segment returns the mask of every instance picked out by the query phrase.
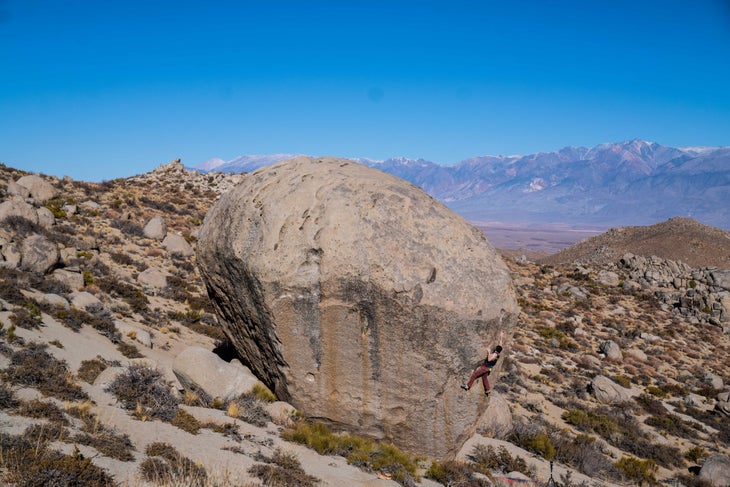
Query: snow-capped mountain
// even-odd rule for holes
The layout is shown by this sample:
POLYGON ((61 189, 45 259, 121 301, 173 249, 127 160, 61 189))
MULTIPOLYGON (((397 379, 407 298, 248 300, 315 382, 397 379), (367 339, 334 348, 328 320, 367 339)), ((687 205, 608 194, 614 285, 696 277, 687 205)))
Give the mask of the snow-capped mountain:
MULTIPOLYGON (((601 144, 594 147, 566 147, 557 151, 522 155, 474 157, 453 165, 443 165, 422 159, 394 158, 383 160, 356 158, 357 162, 388 172, 418 185, 469 220, 477 222, 496 221, 587 224, 604 226, 645 225, 676 216, 689 216, 709 225, 730 229, 730 147, 696 147, 676 148, 636 139, 631 141, 601 144)), ((215 167, 216 171, 235 172, 250 171, 258 167, 291 157, 287 155, 245 156, 215 167)))

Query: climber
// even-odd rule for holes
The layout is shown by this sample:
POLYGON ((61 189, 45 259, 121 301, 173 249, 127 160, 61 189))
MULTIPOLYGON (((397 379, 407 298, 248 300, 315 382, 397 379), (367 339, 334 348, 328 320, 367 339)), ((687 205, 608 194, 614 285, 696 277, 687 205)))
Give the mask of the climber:
MULTIPOLYGON (((461 385, 462 390, 469 391, 473 383, 481 376, 484 389, 484 395, 489 396, 491 388, 488 380, 488 376, 497 362, 503 349, 503 332, 500 332, 499 343, 490 354, 489 351, 487 356, 484 360, 473 372, 467 383, 461 385)), ((487 346, 487 351, 490 349, 487 346)))

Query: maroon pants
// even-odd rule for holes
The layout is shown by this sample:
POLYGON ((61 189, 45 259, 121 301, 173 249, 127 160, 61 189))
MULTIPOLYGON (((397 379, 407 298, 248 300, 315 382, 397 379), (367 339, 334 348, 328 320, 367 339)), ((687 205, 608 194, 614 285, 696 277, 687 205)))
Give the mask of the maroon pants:
POLYGON ((492 369, 483 364, 481 364, 474 370, 467 384, 470 389, 474 382, 480 377, 482 378, 482 381, 485 391, 490 391, 490 385, 488 380, 488 376, 492 369))

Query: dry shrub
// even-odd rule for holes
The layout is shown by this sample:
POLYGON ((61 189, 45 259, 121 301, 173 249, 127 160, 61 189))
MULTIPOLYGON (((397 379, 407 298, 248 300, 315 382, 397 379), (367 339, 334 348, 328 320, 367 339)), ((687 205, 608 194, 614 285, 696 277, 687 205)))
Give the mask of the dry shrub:
POLYGON ((0 409, 11 409, 17 407, 19 404, 19 402, 15 396, 15 392, 11 389, 9 385, 3 382, 0 382, 0 409))
POLYGON ((82 433, 74 436, 73 440, 77 443, 93 447, 104 455, 124 462, 133 461, 134 457, 132 453, 135 449, 130 439, 126 434, 118 433, 115 429, 104 424, 96 415, 91 412, 91 404, 89 401, 67 407, 67 413, 81 420, 81 427, 82 433))
POLYGON ((80 454, 77 448, 72 455, 66 455, 49 448, 50 441, 62 441, 65 436, 64 430, 47 425, 37 425, 27 429, 21 437, 0 433, 0 458, 2 462, 2 480, 9 484, 23 486, 66 486, 77 485, 112 486, 117 485, 108 473, 80 454))
POLYGON ((472 466, 468 463, 451 460, 441 462, 433 462, 425 474, 425 477, 445 485, 465 485, 477 487, 487 487, 494 485, 489 480, 474 478, 472 466))
POLYGON ((271 417, 265 408, 262 402, 253 391, 241 395, 229 404, 228 408, 229 412, 229 416, 238 418, 250 424, 261 427, 265 427, 267 423, 271 421, 271 417), (237 415, 230 414, 232 408, 237 409, 237 415))
POLYGON ((140 358, 144 357, 139 350, 135 345, 124 342, 120 342, 117 346, 117 350, 124 356, 129 359, 140 358))
POLYGON ((34 399, 29 401, 21 401, 17 409, 17 413, 22 416, 40 419, 45 419, 49 421, 64 425, 68 425, 69 423, 60 408, 51 402, 34 399))
POLYGON ((77 374, 80 379, 90 384, 93 384, 97 377, 107 368, 107 364, 103 361, 97 358, 93 359, 82 361, 77 374))
POLYGON ((201 487, 206 484, 207 476, 205 469, 181 454, 172 446, 166 443, 156 442, 148 445, 145 452, 148 457, 140 466, 140 473, 145 481, 166 485, 184 485, 192 487, 201 487))
POLYGON ((248 472, 261 480, 264 485, 275 486, 295 486, 306 487, 315 486, 320 483, 319 479, 306 473, 302 468, 301 464, 295 454, 276 449, 270 459, 260 454, 258 459, 266 462, 266 464, 256 464, 249 468, 248 472))
POLYGON ((196 435, 201 428, 201 424, 193 415, 182 409, 178 409, 177 414, 171 422, 172 425, 177 427, 189 433, 196 435))
POLYGON ((172 393, 169 386, 165 383, 161 372, 148 366, 139 364, 132 364, 125 373, 121 374, 105 389, 114 394, 126 410, 134 411, 138 419, 159 419, 170 422, 177 414, 178 406, 178 400, 172 393))
POLYGON ((501 445, 496 451, 491 445, 477 444, 468 456, 469 459, 476 464, 475 469, 484 474, 486 474, 494 470, 506 473, 513 471, 517 471, 529 476, 533 475, 526 462, 523 458, 516 456, 513 457, 505 447, 501 445))
POLYGON ((26 348, 13 353, 11 357, 11 365, 2 372, 2 379, 9 383, 22 385, 36 388, 44 394, 53 396, 63 400, 80 400, 88 398, 87 394, 74 381, 64 362, 56 359, 45 350, 48 345, 31 342, 26 348))

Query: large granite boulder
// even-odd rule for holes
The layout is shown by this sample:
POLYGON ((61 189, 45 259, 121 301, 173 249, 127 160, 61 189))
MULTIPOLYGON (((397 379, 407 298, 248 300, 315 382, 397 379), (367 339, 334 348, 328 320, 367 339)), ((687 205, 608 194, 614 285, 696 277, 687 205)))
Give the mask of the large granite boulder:
MULTIPOLYGON (((415 186, 386 173, 343 159, 301 157, 255 171, 222 197, 207 216, 199 235, 197 255, 201 272, 224 329, 247 365, 276 395, 309 416, 323 418, 344 428, 393 442, 407 450, 435 457, 451 457, 474 432, 487 403, 480 395, 464 393, 459 386, 502 330, 508 338, 516 319, 517 308, 507 268, 481 232, 415 186)), ((496 382, 500 368, 499 364, 491 377, 496 382)))
POLYGON ((717 453, 715 453, 708 457, 703 464, 699 474, 699 478, 704 480, 712 486, 730 486, 730 457, 717 453))

